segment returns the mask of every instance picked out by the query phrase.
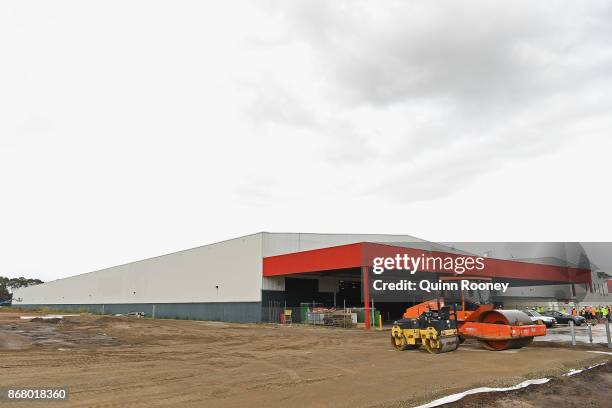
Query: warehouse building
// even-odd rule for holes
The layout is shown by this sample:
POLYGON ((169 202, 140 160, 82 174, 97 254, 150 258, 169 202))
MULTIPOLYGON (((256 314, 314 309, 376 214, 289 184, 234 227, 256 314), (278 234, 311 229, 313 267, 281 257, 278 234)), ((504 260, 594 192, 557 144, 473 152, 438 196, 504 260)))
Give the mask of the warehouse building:
MULTIPOLYGON (((455 257, 472 254, 447 245, 436 244, 406 235, 282 233, 262 232, 217 243, 58 280, 35 286, 16 290, 13 295, 13 306, 27 308, 49 307, 64 310, 80 310, 106 314, 141 312, 153 317, 248 322, 266 321, 266 307, 272 303, 294 308, 304 302, 328 306, 369 307, 374 300, 384 316, 396 318, 407 305, 424 300, 428 294, 414 294, 410 297, 380 298, 368 291, 373 259, 400 253, 421 256, 425 253, 455 257)), ((591 271, 585 268, 486 258, 487 268, 479 274, 480 278, 495 281, 513 281, 517 286, 588 285, 591 281, 591 271)), ((433 270, 420 270, 414 278, 435 280, 445 273, 433 270)), ((572 289, 562 295, 572 297, 572 289)))

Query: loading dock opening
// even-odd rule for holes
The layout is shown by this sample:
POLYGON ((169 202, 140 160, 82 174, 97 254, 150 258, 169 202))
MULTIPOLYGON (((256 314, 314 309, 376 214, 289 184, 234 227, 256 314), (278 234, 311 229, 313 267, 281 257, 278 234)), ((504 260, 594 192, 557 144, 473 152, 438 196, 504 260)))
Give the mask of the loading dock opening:
MULTIPOLYGON (((298 314, 298 308, 303 305, 318 306, 328 308, 365 308, 366 320, 369 316, 369 310, 372 304, 371 297, 366 306, 364 295, 364 288, 362 272, 362 268, 348 268, 348 269, 320 271, 316 273, 309 273, 282 275, 275 277, 279 285, 274 289, 262 290, 262 303, 264 318, 267 314, 267 307, 279 307, 292 309, 298 314)), ((383 321, 395 320, 400 318, 406 308, 422 301, 421 297, 404 301, 390 302, 379 302, 374 299, 374 309, 380 312, 383 321)), ((299 322, 300 318, 296 315, 293 322, 299 322)))

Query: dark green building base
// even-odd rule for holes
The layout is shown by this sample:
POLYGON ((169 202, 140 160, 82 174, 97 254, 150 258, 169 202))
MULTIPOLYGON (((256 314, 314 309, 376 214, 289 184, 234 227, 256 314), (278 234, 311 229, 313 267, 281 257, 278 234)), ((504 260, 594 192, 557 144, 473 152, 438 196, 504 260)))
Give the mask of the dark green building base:
POLYGON ((144 312, 146 317, 177 319, 200 320, 234 322, 261 322, 262 318, 261 302, 230 302, 224 303, 219 302, 215 303, 144 303, 122 304, 38 304, 34 305, 24 304, 13 304, 14 308, 33 309, 45 308, 64 311, 83 312, 88 312, 96 314, 123 314, 131 312, 144 312))

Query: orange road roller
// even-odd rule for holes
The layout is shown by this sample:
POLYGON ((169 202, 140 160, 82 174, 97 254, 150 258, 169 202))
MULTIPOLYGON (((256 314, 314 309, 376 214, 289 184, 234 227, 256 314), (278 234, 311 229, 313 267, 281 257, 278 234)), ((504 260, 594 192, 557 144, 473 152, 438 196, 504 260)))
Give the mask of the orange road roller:
MULTIPOLYGON (((458 340, 462 342, 468 338, 476 339, 487 349, 497 351, 501 350, 521 348, 530 344, 534 337, 546 335, 546 326, 533 324, 530 318, 525 313, 518 310, 505 310, 493 309, 493 305, 479 305, 474 311, 458 310, 449 315, 449 320, 455 320, 458 340)), ((434 311, 443 311, 451 308, 444 306, 444 298, 436 298, 407 308, 403 316, 404 319, 418 319, 422 314, 434 311)))

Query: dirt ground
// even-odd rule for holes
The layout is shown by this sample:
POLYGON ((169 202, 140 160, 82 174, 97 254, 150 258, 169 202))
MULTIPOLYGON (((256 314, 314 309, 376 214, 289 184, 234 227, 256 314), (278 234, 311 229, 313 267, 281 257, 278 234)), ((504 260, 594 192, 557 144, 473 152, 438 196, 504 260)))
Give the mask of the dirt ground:
POLYGON ((551 408, 559 408, 610 407, 612 404, 610 400, 612 387, 612 364, 608 363, 602 366, 591 369, 577 375, 557 377, 552 379, 548 384, 505 393, 493 393, 469 396, 456 403, 443 406, 457 408, 479 408, 483 407, 500 408, 530 408, 534 407, 551 408))
MULTIPOLYGON (((70 402, 32 403, 31 406, 112 407, 147 407, 170 406, 195 407, 239 407, 250 406, 285 407, 411 407, 445 395, 480 386, 511 386, 526 379, 561 375, 570 370, 610 360, 612 356, 588 352, 594 347, 562 347, 548 343, 537 343, 528 348, 498 352, 485 351, 476 343, 466 342, 455 352, 435 356, 422 351, 397 352, 391 347, 388 332, 306 327, 277 327, 261 325, 85 315, 67 318, 58 323, 21 321, 16 313, 0 312, 0 387, 70 387, 70 402)), ((2 405, 26 407, 26 402, 2 405)))

